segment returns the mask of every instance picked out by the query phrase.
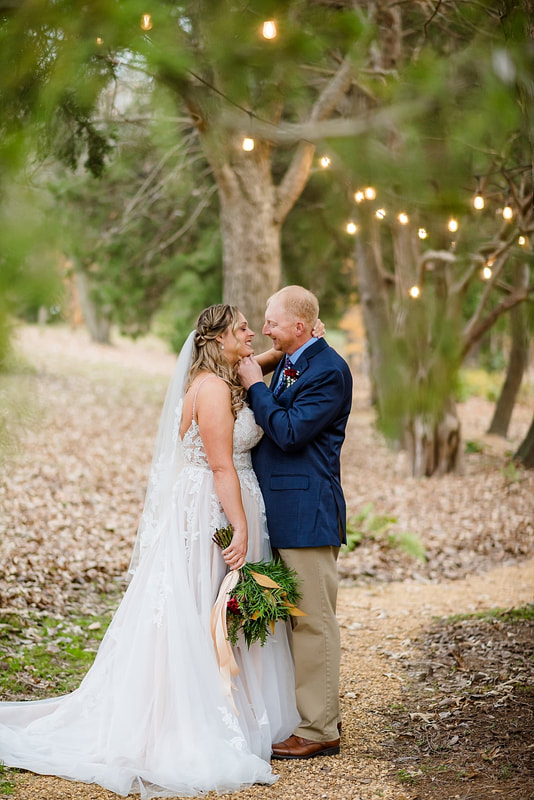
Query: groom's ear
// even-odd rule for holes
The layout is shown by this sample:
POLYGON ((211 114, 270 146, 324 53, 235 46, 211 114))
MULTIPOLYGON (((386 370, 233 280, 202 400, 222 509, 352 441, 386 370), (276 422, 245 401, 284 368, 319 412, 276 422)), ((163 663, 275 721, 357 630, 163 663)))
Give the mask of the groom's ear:
POLYGON ((301 321, 300 320, 295 323, 295 327, 296 335, 299 336, 303 335, 304 332, 305 334, 306 328, 305 324, 301 321))

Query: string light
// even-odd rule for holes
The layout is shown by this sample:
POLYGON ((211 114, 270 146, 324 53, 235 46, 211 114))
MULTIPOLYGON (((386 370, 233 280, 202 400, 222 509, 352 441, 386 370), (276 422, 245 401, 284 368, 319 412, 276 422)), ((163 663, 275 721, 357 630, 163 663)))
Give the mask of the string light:
POLYGON ((254 150, 255 144, 254 139, 253 139, 249 137, 245 137, 242 142, 242 149, 247 152, 250 152, 254 150))
POLYGON ((489 280, 492 276, 492 271, 491 267, 487 265, 482 270, 482 278, 485 280, 489 280))
POLYGON ((420 291, 419 286, 415 285, 410 288, 409 293, 409 294, 412 298, 417 299, 420 295, 420 291))
POLYGON ((350 235, 354 235, 358 232, 358 227, 353 221, 349 221, 346 226, 346 232, 350 235))
POLYGON ((365 198, 372 200, 376 198, 376 190, 372 187, 366 187, 364 191, 365 198))
POLYGON ((277 28, 275 20, 268 20, 263 22, 262 31, 262 35, 265 39, 270 40, 276 38, 277 34, 277 28))
POLYGON ((331 160, 328 155, 323 155, 320 159, 320 163, 321 167, 326 169, 327 168, 331 165, 331 160))
POLYGON ((458 229, 458 222, 456 219, 452 218, 448 221, 448 230, 451 232, 456 232, 458 229))
POLYGON ((386 215, 386 212, 384 208, 380 208, 375 212, 375 216, 379 219, 384 219, 386 215))
POLYGON ((97 37, 96 41, 97 45, 102 45, 103 43, 103 39, 101 37, 97 37))
POLYGON ((358 203, 362 202, 363 201, 365 197, 364 193, 360 190, 358 190, 354 195, 354 200, 358 203))
POLYGON ((148 31, 152 29, 152 22, 151 15, 149 14, 143 14, 141 20, 141 28, 146 31, 148 31))
POLYGON ((403 225, 405 225, 409 222, 409 218, 407 214, 404 212, 402 212, 398 214, 398 218, 399 222, 403 225))
POLYGON ((418 237, 423 240, 427 238, 428 234, 425 228, 422 227, 418 229, 418 237))
POLYGON ((508 221, 512 219, 513 215, 513 211, 512 207, 508 204, 503 208, 502 213, 502 215, 504 219, 508 221))
POLYGON ((484 209, 485 203, 484 198, 480 191, 479 192, 478 190, 473 199, 473 205, 476 210, 480 210, 484 209))
POLYGON ((521 246, 525 246, 526 244, 526 237, 521 235, 518 239, 518 244, 521 246))

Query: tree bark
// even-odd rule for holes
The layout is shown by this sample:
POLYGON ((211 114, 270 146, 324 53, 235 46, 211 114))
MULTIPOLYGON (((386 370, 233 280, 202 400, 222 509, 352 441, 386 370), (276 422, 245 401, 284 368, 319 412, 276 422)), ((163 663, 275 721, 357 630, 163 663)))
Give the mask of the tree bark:
POLYGON ((381 262, 381 252, 379 243, 376 239, 376 229, 371 228, 370 235, 364 239, 360 236, 356 240, 356 267, 358 286, 368 346, 372 396, 372 401, 377 401, 379 409, 383 406, 383 392, 382 387, 383 373, 387 359, 385 344, 391 337, 386 283, 384 279, 381 262))
POLYGON ((84 320, 93 341, 103 344, 110 344, 110 339, 111 323, 109 318, 94 302, 91 296, 91 291, 90 282, 86 274, 80 270, 76 270, 75 275, 76 285, 79 292, 81 308, 84 320))
POLYGON ((422 415, 417 415, 408 421, 406 428, 406 444, 410 459, 411 472, 414 477, 418 477, 447 474, 456 470, 459 465, 460 457, 461 427, 454 399, 450 398, 441 419, 437 422, 433 422, 422 415))
POLYGON ((239 307, 256 333, 254 345, 257 351, 272 343, 261 335, 266 301, 280 286, 281 263, 280 225, 275 220, 275 189, 271 178, 269 154, 268 148, 259 144, 252 153, 240 154, 237 150, 239 146, 236 141, 236 152, 231 165, 227 163, 213 171, 219 188, 221 229, 223 253, 223 300, 239 307))
MULTIPOLYGON (((528 336, 525 307, 523 303, 510 309, 510 328, 512 341, 506 376, 494 413, 488 432, 506 437, 514 407, 528 361, 528 336)), ((515 286, 528 286, 529 271, 527 266, 521 265, 516 269, 515 286)))
POLYGON ((534 416, 532 422, 523 442, 520 445, 514 456, 514 459, 520 462, 525 467, 529 469, 534 469, 534 416))

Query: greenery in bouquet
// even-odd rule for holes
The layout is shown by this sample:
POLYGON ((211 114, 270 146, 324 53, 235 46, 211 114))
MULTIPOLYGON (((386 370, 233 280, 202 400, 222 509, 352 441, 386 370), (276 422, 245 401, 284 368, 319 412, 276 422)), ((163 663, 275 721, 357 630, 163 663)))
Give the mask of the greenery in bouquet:
MULTIPOLYGON (((271 559, 271 561, 247 562, 239 570, 240 575, 237 585, 229 592, 226 615, 228 639, 233 647, 237 643, 240 630, 248 646, 257 641, 264 645, 268 634, 274 632, 276 622, 280 620, 285 621, 291 616, 305 616, 295 604, 300 597, 297 573, 290 569, 280 560, 271 559)), ((233 534, 233 526, 217 529, 212 540, 222 549, 229 547, 233 534)))

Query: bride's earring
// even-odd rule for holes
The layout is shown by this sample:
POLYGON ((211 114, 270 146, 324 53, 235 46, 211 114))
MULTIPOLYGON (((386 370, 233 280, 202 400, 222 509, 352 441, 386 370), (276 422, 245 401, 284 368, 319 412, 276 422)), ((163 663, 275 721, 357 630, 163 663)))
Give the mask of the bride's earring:
POLYGON ((220 348, 222 350, 226 349, 224 348, 224 344, 222 343, 221 343, 220 348))

